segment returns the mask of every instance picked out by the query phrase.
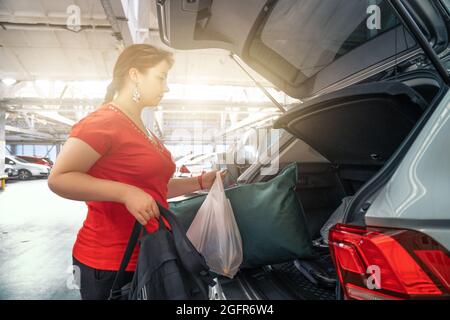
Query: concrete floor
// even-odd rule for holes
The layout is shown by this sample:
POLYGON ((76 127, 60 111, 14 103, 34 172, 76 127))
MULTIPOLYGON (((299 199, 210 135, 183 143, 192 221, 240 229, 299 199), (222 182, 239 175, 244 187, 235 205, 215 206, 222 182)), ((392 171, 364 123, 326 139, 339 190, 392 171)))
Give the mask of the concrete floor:
POLYGON ((6 184, 6 189, 0 192, 0 300, 30 299, 41 300, 75 300, 80 299, 79 293, 73 285, 71 251, 78 231, 86 215, 87 208, 84 202, 73 201, 61 198, 49 190, 46 179, 25 181, 11 181, 6 184))

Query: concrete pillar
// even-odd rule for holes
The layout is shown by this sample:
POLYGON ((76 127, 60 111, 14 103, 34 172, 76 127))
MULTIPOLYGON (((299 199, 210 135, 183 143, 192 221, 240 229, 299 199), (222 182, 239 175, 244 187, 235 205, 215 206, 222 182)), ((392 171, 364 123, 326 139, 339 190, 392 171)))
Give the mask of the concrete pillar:
POLYGON ((153 123, 154 121, 154 111, 150 108, 146 107, 148 108, 144 108, 141 114, 141 119, 146 128, 150 129, 150 130, 154 131, 153 123))
POLYGON ((155 111, 154 114, 154 130, 156 130, 155 126, 159 126, 159 130, 163 138, 165 138, 164 135, 164 126, 163 128, 164 122, 164 118, 163 113, 159 111, 155 111))
POLYGON ((4 109, 0 106, 0 176, 4 176, 5 165, 5 161, 4 163, 6 152, 5 129, 6 124, 6 120, 5 115, 6 113, 4 109))

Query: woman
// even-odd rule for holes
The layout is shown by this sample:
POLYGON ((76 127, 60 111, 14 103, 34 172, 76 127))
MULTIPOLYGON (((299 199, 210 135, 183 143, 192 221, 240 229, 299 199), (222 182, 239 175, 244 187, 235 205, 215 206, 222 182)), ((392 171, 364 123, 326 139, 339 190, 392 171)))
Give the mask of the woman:
MULTIPOLYGON (((113 79, 108 88, 104 104, 74 125, 48 179, 49 188, 62 197, 74 200, 86 201, 88 208, 87 217, 78 234, 73 250, 73 264, 79 267, 81 299, 107 299, 126 247, 135 220, 144 225, 148 232, 157 231, 159 212, 156 201, 167 208, 167 199, 201 189, 210 189, 215 179, 215 170, 194 178, 180 179, 171 179, 176 167, 170 153, 152 132, 147 130, 142 122, 140 115, 144 107, 158 105, 167 89, 167 74, 173 63, 172 54, 144 43, 127 47, 120 55, 114 68, 113 79)), ((131 280, 136 266, 138 251, 137 247, 127 268, 127 281, 131 280)), ((169 229, 169 224, 163 219, 169 229)))

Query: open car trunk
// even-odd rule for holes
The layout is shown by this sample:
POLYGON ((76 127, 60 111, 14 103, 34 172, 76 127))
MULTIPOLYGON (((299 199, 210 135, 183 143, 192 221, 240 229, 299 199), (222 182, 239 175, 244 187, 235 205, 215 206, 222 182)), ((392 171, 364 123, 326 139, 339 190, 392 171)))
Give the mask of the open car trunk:
MULTIPOLYGON (((298 163, 298 179, 296 190, 308 225, 308 229, 313 240, 321 238, 321 229, 330 217, 342 203, 343 199, 352 196, 380 170, 405 139, 438 93, 440 88, 440 82, 432 71, 414 71, 388 80, 355 85, 315 99, 290 111, 279 119, 274 125, 278 128, 283 128, 315 149, 328 159, 329 163, 298 163)), ((336 298, 336 276, 328 248, 323 242, 314 241, 314 247, 317 254, 317 259, 305 261, 300 260, 248 270, 241 270, 234 279, 218 278, 222 292, 216 292, 216 298, 237 299, 316 299, 323 300, 336 298)), ((260 181, 268 181, 274 176, 260 176, 254 179, 260 181)), ((287 165, 280 156, 280 170, 287 165)))

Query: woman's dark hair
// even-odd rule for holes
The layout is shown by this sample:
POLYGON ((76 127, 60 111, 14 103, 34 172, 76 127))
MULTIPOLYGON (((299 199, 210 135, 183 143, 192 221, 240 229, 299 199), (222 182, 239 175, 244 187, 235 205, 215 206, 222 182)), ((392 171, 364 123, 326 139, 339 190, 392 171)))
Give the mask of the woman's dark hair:
POLYGON ((173 55, 172 53, 148 44, 135 44, 129 46, 122 51, 115 64, 113 72, 113 80, 109 85, 103 103, 110 102, 114 97, 115 93, 121 89, 125 82, 129 69, 134 68, 143 73, 149 68, 153 67, 165 59, 169 64, 173 64, 173 55))

